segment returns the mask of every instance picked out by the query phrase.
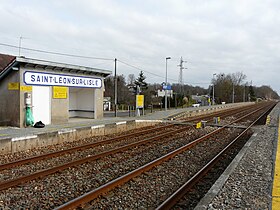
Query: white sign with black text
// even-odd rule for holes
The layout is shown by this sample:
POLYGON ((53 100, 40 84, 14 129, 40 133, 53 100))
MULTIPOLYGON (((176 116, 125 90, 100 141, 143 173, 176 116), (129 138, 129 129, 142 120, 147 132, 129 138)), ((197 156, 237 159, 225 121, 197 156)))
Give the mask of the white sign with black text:
POLYGON ((26 71, 24 74, 24 83, 27 85, 32 85, 53 86, 58 86, 75 87, 96 88, 101 88, 102 86, 102 80, 99 78, 94 78, 78 76, 74 76, 58 74, 42 73, 38 72, 26 71))

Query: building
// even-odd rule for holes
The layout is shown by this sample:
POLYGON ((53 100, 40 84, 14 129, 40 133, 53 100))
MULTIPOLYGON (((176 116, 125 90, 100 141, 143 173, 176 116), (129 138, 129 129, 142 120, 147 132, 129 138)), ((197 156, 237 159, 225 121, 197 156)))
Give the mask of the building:
POLYGON ((194 102, 194 104, 199 104, 199 106, 206 106, 210 105, 209 96, 207 95, 191 95, 191 98, 194 102))
MULTIPOLYGON (((157 92, 157 96, 160 97, 165 97, 165 90, 158 90, 157 92)), ((173 90, 167 90, 167 97, 169 97, 173 98, 173 90)))
POLYGON ((111 109, 111 97, 104 97, 103 106, 103 110, 106 111, 110 111, 111 109))
POLYGON ((15 56, 0 54, 0 125, 26 127, 26 111, 30 106, 35 122, 41 121, 45 124, 52 124, 68 122, 69 118, 75 117, 98 118, 103 117, 103 104, 104 78, 112 73, 111 71, 81 66, 60 63, 15 56))

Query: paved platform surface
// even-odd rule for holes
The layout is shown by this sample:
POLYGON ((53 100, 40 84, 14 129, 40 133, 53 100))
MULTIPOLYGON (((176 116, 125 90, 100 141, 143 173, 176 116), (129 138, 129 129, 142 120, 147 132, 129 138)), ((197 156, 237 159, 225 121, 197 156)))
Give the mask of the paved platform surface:
POLYGON ((90 119, 74 118, 70 119, 68 123, 58 124, 47 125, 43 128, 39 128, 29 127, 25 128, 5 127, 0 127, 0 140, 4 138, 12 138, 30 135, 33 135, 45 133, 57 131, 62 129, 71 128, 77 128, 93 126, 98 125, 104 125, 123 121, 138 120, 161 120, 173 115, 180 114, 178 113, 208 108, 210 107, 201 107, 197 108, 189 107, 187 108, 183 108, 173 109, 165 111, 158 111, 151 113, 146 113, 146 115, 137 117, 107 117, 100 119, 90 119))

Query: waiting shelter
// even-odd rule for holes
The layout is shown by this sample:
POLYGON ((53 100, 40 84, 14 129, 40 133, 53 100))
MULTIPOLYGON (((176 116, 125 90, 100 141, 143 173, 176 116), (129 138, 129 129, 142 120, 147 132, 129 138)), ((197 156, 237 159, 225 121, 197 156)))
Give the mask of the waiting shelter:
POLYGON ((111 71, 82 66, 61 63, 35 59, 19 56, 15 56, 0 54, 0 125, 23 127, 27 126, 27 118, 30 110, 35 122, 41 121, 45 124, 52 124, 68 122, 69 118, 75 117, 94 118, 94 119, 103 117, 103 106, 104 78, 112 73, 111 71))

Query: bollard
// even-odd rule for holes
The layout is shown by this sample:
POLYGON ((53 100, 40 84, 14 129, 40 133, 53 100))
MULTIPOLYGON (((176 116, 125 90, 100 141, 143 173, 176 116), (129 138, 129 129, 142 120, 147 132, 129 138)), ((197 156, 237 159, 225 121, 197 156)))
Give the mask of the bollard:
POLYGON ((270 123, 270 115, 268 115, 266 119, 266 125, 269 125, 270 123))
POLYGON ((213 123, 216 124, 218 124, 218 118, 216 117, 213 118, 213 123))
POLYGON ((207 121, 201 121, 202 128, 205 128, 206 126, 207 121))

